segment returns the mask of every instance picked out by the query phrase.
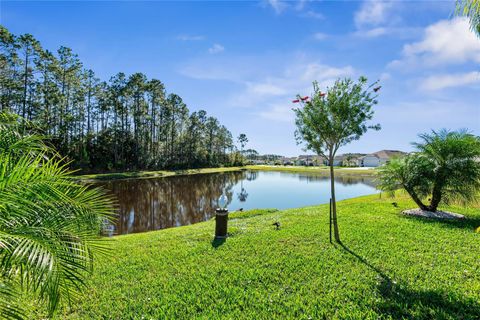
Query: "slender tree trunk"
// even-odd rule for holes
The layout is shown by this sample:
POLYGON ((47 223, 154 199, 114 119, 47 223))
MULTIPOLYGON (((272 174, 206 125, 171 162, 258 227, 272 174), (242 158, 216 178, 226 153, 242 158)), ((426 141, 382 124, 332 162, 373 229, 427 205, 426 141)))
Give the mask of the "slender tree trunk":
POLYGON ((430 203, 430 204, 427 208, 428 211, 435 212, 437 211, 439 203, 440 203, 442 194, 441 193, 443 186, 440 181, 435 181, 432 193, 432 197, 430 203))
POLYGON ((25 119, 26 111, 27 96, 28 76, 28 64, 29 58, 28 49, 29 51, 28 45, 27 45, 25 57, 25 61, 24 78, 23 99, 22 118, 25 119))
POLYGON ((155 120, 156 122, 155 115, 155 99, 156 98, 152 97, 151 106, 151 110, 150 129, 150 154, 153 156, 154 160, 155 161, 156 161, 154 149, 155 131, 155 120))
POLYGON ((87 105, 87 133, 90 133, 91 129, 91 116, 90 118, 91 107, 92 83, 91 77, 90 76, 88 86, 87 105))
POLYGON ((414 201, 419 207, 421 210, 430 211, 428 207, 424 204, 422 202, 415 192, 409 188, 406 188, 404 187, 407 192, 414 201))
POLYGON ((175 127, 175 114, 172 106, 172 110, 171 125, 171 132, 170 151, 170 165, 173 165, 174 161, 174 145, 175 127))
POLYGON ((333 162, 334 158, 333 154, 330 154, 329 159, 330 174, 331 182, 331 188, 332 210, 332 221, 334 229, 334 233, 335 241, 339 243, 341 243, 341 239, 340 238, 338 225, 337 218, 336 206, 335 189, 334 173, 333 162))

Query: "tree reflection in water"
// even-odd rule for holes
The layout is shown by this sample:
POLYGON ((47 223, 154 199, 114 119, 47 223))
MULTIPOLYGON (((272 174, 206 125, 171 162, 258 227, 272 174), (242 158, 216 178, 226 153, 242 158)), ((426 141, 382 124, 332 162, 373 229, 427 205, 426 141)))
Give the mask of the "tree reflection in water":
MULTIPOLYGON (((344 186, 352 185, 361 184, 367 185, 372 187, 376 187, 377 185, 374 178, 366 176, 365 177, 351 176, 335 176, 335 182, 344 186)), ((298 174, 299 180, 303 180, 309 182, 330 181, 329 176, 322 176, 311 174, 298 174)), ((282 173, 285 174, 292 174, 290 173, 282 173)))
POLYGON ((112 232, 112 226, 107 227, 106 235, 142 232, 190 224, 206 220, 212 217, 218 205, 218 199, 223 193, 226 197, 228 205, 232 202, 233 194, 232 187, 246 177, 246 172, 240 171, 217 174, 204 174, 185 176, 175 176, 156 179, 144 179, 113 181, 102 184, 105 188, 113 193, 118 201, 117 214, 117 220, 112 232))

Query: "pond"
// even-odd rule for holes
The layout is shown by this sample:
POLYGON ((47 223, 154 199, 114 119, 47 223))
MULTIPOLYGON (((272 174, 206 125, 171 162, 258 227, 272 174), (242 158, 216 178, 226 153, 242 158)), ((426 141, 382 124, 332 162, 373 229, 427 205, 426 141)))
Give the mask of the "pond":
MULTIPOLYGON (((109 235, 135 233, 186 225, 207 220, 213 216, 219 197, 224 193, 228 200, 228 207, 230 211, 260 208, 269 208, 286 209, 328 203, 330 196, 330 181, 329 177, 311 174, 265 171, 234 171, 234 172, 173 176, 163 178, 118 180, 100 183, 116 197, 118 205, 117 209, 118 217, 115 225, 107 226, 105 233, 109 235)), ((375 193, 375 184, 372 177, 337 177, 335 181, 337 200, 375 193)))

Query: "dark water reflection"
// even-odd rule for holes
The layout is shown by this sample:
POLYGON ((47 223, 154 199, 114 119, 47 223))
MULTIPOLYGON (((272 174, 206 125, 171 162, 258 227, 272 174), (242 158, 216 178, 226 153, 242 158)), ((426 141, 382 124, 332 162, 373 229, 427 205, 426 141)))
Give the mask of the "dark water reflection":
MULTIPOLYGON (((210 219, 217 205, 219 197, 223 194, 227 197, 229 210, 261 208, 274 208, 283 209, 325 203, 329 201, 329 177, 309 174, 298 174, 278 172, 248 171, 237 171, 233 172, 168 177, 155 179, 135 179, 106 182, 101 184, 117 198, 118 206, 118 218, 115 226, 107 226, 105 233, 110 235, 142 232, 186 225, 210 219)), ((376 192, 373 178, 339 177, 335 179, 338 200, 368 194, 376 192)))

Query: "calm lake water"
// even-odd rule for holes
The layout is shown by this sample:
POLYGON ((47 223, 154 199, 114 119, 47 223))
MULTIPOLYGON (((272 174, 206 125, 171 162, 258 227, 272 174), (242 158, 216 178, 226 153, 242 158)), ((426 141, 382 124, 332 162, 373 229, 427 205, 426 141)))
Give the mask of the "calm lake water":
MULTIPOLYGON (((106 235, 142 232, 186 225, 207 220, 212 217, 220 196, 224 193, 228 199, 228 210, 233 211, 240 209, 269 208, 285 209, 327 203, 330 197, 329 177, 309 174, 260 171, 237 171, 233 172, 166 177, 154 179, 140 179, 120 180, 101 183, 104 187, 116 196, 118 204, 118 219, 116 225, 106 227, 106 235)), ((340 200, 375 193, 376 191, 373 178, 367 177, 339 177, 335 179, 337 199, 340 200)))

